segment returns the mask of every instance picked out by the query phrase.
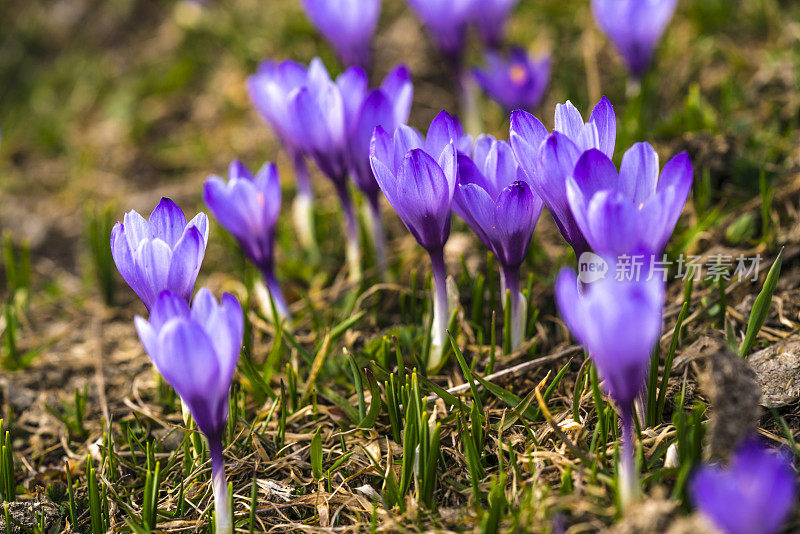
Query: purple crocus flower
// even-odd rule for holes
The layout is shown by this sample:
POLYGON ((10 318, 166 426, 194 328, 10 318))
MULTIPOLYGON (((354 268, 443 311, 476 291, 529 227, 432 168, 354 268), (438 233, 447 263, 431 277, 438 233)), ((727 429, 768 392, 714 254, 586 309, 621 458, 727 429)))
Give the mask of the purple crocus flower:
POLYGON ((443 110, 431 123, 426 139, 409 126, 401 125, 392 135, 381 127, 377 127, 371 140, 370 161, 374 175, 382 191, 405 225, 416 239, 429 253, 433 269, 434 291, 434 319, 433 323, 431 357, 427 365, 429 370, 438 370, 442 364, 450 312, 446 284, 446 271, 443 251, 450 234, 451 208, 458 175, 457 144, 465 148, 469 140, 464 137, 459 123, 443 110))
POLYGON ((209 228, 207 216, 203 213, 198 214, 188 223, 181 209, 170 199, 163 197, 146 221, 136 210, 126 213, 122 222, 117 222, 112 229, 110 243, 112 256, 120 274, 150 311, 159 294, 165 290, 172 290, 186 301, 190 300, 206 249, 209 228))
POLYGON ((684 151, 666 163, 659 179, 659 158, 652 146, 647 143, 637 143, 624 154, 619 174, 610 159, 598 149, 587 150, 578 160, 572 177, 567 177, 567 194, 570 207, 578 228, 596 254, 614 256, 629 255, 635 250, 643 250, 656 258, 660 257, 681 213, 693 181, 693 172, 690 158, 684 151))
POLYGON ((507 21, 519 0, 475 0, 473 10, 474 22, 483 41, 491 48, 499 48, 502 44, 503 35, 507 21))
POLYGON ((435 44, 451 65, 455 67, 460 66, 463 57, 467 28, 470 21, 474 19, 474 8, 477 0, 407 0, 407 2, 428 29, 435 44))
POLYGON ((219 304, 208 289, 202 287, 195 297, 191 308, 181 296, 169 291, 162 292, 154 304, 149 321, 137 315, 135 323, 141 342, 159 372, 174 389, 188 408, 198 427, 208 440, 212 466, 213 491, 215 500, 217 533, 231 533, 232 519, 227 484, 225 478, 222 439, 228 416, 228 399, 231 383, 241 348, 244 324, 241 306, 235 297, 226 293, 219 304))
POLYGON ((649 67, 655 47, 673 15, 678 0, 592 0, 592 11, 598 25, 615 46, 627 65, 633 77, 640 78, 649 67))
POLYGON ((302 0, 303 7, 313 24, 328 41, 333 44, 344 64, 367 68, 370 57, 370 42, 378 22, 380 11, 380 0, 302 0))
POLYGON ((289 97, 288 108, 293 120, 291 125, 292 137, 301 140, 303 150, 312 157, 321 171, 333 183, 342 205, 346 220, 347 256, 350 269, 350 279, 355 282, 360 279, 360 247, 359 230, 348 185, 348 178, 351 165, 349 146, 349 134, 353 128, 367 92, 367 76, 360 67, 351 67, 336 79, 332 81, 322 61, 315 57, 308 68, 308 84, 296 90, 289 97))
POLYGON ((756 438, 745 439, 734 454, 727 469, 717 466, 704 466, 698 470, 691 481, 690 494, 694 504, 723 534, 771 534, 779 532, 796 503, 797 488, 796 475, 789 458, 783 454, 769 449, 756 438))
POLYGON ((209 177, 205 182, 203 194, 204 201, 218 222, 236 238, 247 256, 262 272, 266 286, 280 316, 288 317, 289 313, 287 305, 274 271, 274 253, 275 227, 279 215, 281 202, 281 190, 277 167, 273 163, 265 164, 254 177, 246 166, 238 161, 233 161, 229 168, 229 178, 227 182, 220 177, 215 175, 209 177))
MULTIPOLYGON (((594 148, 598 149, 609 157, 613 157, 616 135, 616 119, 613 107, 607 98, 603 97, 593 110, 588 122, 584 122, 579 111, 570 102, 556 105, 554 133, 550 134, 537 118, 522 110, 515 111, 511 117, 510 142, 522 170, 526 173, 530 186, 543 200, 563 237, 573 248, 577 258, 591 249, 574 219, 568 203, 566 187, 567 178, 572 176, 575 166, 584 151, 594 148)), ((587 188, 587 194, 595 184, 581 182, 579 186, 587 188)))
POLYGON ((472 158, 462 155, 458 156, 459 176, 452 209, 470 226, 497 258, 501 266, 503 293, 510 292, 512 327, 512 347, 517 348, 521 344, 526 322, 525 301, 520 291, 519 278, 520 267, 526 255, 537 222, 543 207, 542 201, 530 188, 517 164, 510 146, 489 136, 480 136, 475 143, 472 158))
POLYGON ((644 387, 652 351, 661 331, 664 290, 663 282, 655 277, 648 280, 617 280, 617 276, 609 276, 585 285, 579 290, 576 274, 566 267, 559 273, 555 288, 556 302, 560 313, 575 338, 584 346, 602 378, 604 387, 618 407, 622 432, 622 447, 619 470, 620 496, 624 507, 637 492, 637 477, 634 471, 633 436, 633 417, 634 401, 644 387))
POLYGON ((371 235, 375 248, 378 265, 385 265, 386 260, 385 243, 381 224, 380 201, 381 193, 372 171, 369 158, 371 137, 376 127, 381 126, 384 130, 393 132, 397 127, 407 122, 413 98, 413 86, 408 68, 400 65, 388 74, 380 87, 369 92, 357 112, 350 134, 349 146, 352 169, 351 175, 358 188, 366 195, 369 211, 371 235))
POLYGON ((317 247, 314 233, 313 212, 313 192, 301 140, 294 135, 297 131, 292 127, 295 119, 289 111, 288 106, 290 94, 308 84, 308 68, 298 63, 289 60, 281 62, 267 61, 260 64, 257 72, 247 79, 247 88, 253 105, 269 124, 279 138, 293 163, 295 178, 298 190, 293 206, 294 223, 301 243, 309 250, 316 251, 317 247))
POLYGON ((504 108, 507 113, 519 109, 531 111, 539 105, 549 81, 551 68, 551 61, 549 56, 534 58, 530 57, 524 49, 518 47, 511 50, 508 60, 494 52, 487 52, 486 57, 486 67, 482 69, 474 69, 474 75, 478 83, 486 94, 504 108))

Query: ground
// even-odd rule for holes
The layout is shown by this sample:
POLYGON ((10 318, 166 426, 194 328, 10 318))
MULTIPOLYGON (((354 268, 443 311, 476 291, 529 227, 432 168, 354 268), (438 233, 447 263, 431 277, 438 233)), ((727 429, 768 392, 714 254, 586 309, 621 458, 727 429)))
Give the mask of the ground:
MULTIPOLYGON (((0 38, 0 222, 6 242, 0 411, 14 456, 16 495, 9 517, 31 528, 40 518, 47 530, 90 531, 100 515, 110 530, 147 530, 145 486, 159 461, 156 529, 168 532, 206 530, 210 514, 209 466, 202 446, 184 426, 178 401, 152 369, 133 328, 133 317, 146 310, 115 273, 107 293, 97 272, 109 259, 92 247, 128 209, 149 212, 162 195, 174 199, 190 216, 204 208, 199 194, 206 175, 223 172, 234 157, 252 166, 276 159, 282 172, 284 204, 277 245, 278 271, 296 321, 277 329, 246 296, 254 278, 231 238, 215 223, 198 285, 233 292, 247 303, 252 334, 235 381, 233 420, 225 448, 237 524, 242 531, 335 531, 689 532, 712 528, 692 512, 685 488, 691 466, 726 451, 713 447, 758 427, 764 438, 797 454, 800 414, 796 381, 800 299, 800 5, 787 0, 681 2, 638 98, 630 97, 623 65, 595 27, 586 0, 522 0, 507 39, 553 55, 553 79, 537 115, 551 128, 554 104, 570 99, 586 113, 603 93, 613 101, 621 124, 616 152, 640 139, 654 143, 663 161, 687 149, 696 167, 695 186, 668 250, 670 255, 763 257, 757 280, 695 281, 679 336, 673 334, 686 292, 682 279, 669 283, 658 380, 675 337, 674 359, 664 391, 664 410, 641 426, 643 500, 624 514, 615 502, 616 417, 555 310, 552 287, 558 268, 575 263, 546 213, 540 222, 523 274, 533 315, 523 350, 503 355, 502 329, 497 270, 467 226, 455 219, 446 259, 461 294, 455 341, 476 377, 497 376, 449 396, 441 390, 468 384, 456 356, 434 377, 411 373, 425 344, 428 260, 387 205, 384 221, 389 235, 390 267, 382 280, 368 257, 365 282, 353 287, 347 280, 338 206, 329 183, 314 174, 321 253, 315 260, 297 246, 288 208, 295 191, 288 159, 248 102, 243 80, 268 56, 306 62, 318 55, 336 71, 336 58, 303 16, 298 2, 245 0, 201 3, 148 0, 6 1, 0 38), (413 472, 390 412, 409 418, 389 397, 401 395, 440 423, 440 460, 403 490, 403 476, 413 472), (753 305, 782 247, 781 271, 768 314, 751 351, 770 350, 784 359, 751 357, 747 366, 729 351, 742 345, 753 305), (382 398, 377 418, 359 426, 374 401, 373 391, 382 398), (664 462, 675 443, 681 466, 664 462), (91 513, 92 499, 105 510, 91 513), (101 237, 91 240, 93 223, 101 237)), ((417 89, 410 123, 423 130, 439 109, 458 110, 452 83, 418 23, 402 1, 386 0, 375 45, 374 82, 400 60, 409 63, 417 89)), ((508 120, 491 102, 480 99, 484 131, 507 138, 508 120)), ((785 531, 800 529, 796 510, 785 531)), ((469 59, 481 61, 474 43, 469 59)))

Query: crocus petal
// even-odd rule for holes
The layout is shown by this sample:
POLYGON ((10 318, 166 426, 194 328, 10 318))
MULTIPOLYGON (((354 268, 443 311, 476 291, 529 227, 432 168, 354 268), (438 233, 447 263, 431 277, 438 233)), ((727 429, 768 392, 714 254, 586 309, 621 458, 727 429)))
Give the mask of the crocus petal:
POLYGON ((426 152, 437 159, 441 153, 451 141, 458 145, 464 134, 460 124, 451 116, 445 111, 441 111, 434 119, 431 124, 427 133, 425 148, 426 152))
POLYGON ((590 198, 597 191, 613 189, 617 187, 620 179, 616 169, 613 163, 604 153, 597 149, 591 149, 582 154, 575 165, 572 175, 575 179, 575 182, 581 190, 586 198, 590 198))
POLYGON ((374 195, 378 188, 369 165, 370 141, 372 134, 377 126, 386 126, 391 127, 394 123, 394 111, 391 103, 381 90, 373 90, 366 98, 359 112, 351 137, 352 162, 355 171, 353 175, 354 180, 366 195, 374 195))
POLYGON ((256 200, 262 216, 262 221, 265 229, 274 227, 280 213, 281 199, 281 193, 280 180, 277 166, 273 163, 268 163, 263 165, 254 178, 256 189, 256 200))
POLYGON ((166 242, 170 247, 174 247, 182 235, 187 222, 183 212, 171 199, 163 197, 151 214, 149 220, 150 238, 157 238, 166 242))
POLYGON ((140 290, 134 285, 138 283, 134 258, 126 236, 124 227, 122 223, 117 222, 112 229, 110 242, 112 257, 120 274, 125 281, 138 295, 140 290))
POLYGON ((207 245, 209 234, 209 229, 210 229, 207 215, 201 212, 196 215, 192 220, 188 222, 184 232, 193 227, 197 228, 203 238, 204 246, 207 245))
POLYGON ((125 214, 123 220, 124 235, 128 243, 130 250, 134 252, 138 249, 139 245, 142 240, 150 238, 150 227, 148 221, 141 216, 137 211, 130 211, 125 214))
POLYGON ((444 172, 435 160, 422 149, 414 149, 404 159, 399 171, 397 187, 397 204, 393 206, 403 221, 422 246, 429 249, 442 246, 449 232, 450 186, 444 172))
POLYGON ((623 156, 619 177, 619 189, 634 205, 639 206, 645 202, 655 193, 659 177, 659 156, 649 143, 641 142, 633 145, 623 156))
POLYGON ((609 158, 613 158, 616 136, 616 118, 614 109, 610 101, 604 95, 593 110, 589 120, 595 124, 599 134, 599 149, 603 151, 609 158))
POLYGON ((139 295, 146 306, 150 309, 161 291, 168 288, 168 282, 172 251, 167 243, 159 239, 142 241, 134 256, 138 272, 140 287, 144 293, 139 295))
POLYGON ((205 181, 203 193, 203 200, 222 227, 239 239, 246 239, 250 234, 258 229, 259 216, 255 185, 248 180, 237 180, 226 184, 219 176, 211 176, 205 181))
POLYGON ((566 194, 566 178, 572 175, 576 164, 581 154, 577 146, 567 137, 559 132, 553 132, 540 147, 540 160, 541 168, 532 176, 528 173, 530 185, 534 191, 544 202, 550 211, 561 233, 573 247, 581 247, 583 238, 575 224, 568 206, 566 194))
POLYGON ((554 293, 556 302, 559 312, 570 331, 577 340, 582 343, 585 337, 584 330, 584 326, 587 321, 584 311, 584 307, 578 292, 578 280, 574 271, 567 267, 563 267, 558 274, 554 288, 554 293))
POLYGON ((367 76, 362 68, 355 66, 348 69, 337 78, 336 85, 340 93, 343 104, 346 128, 347 130, 351 129, 357 119, 358 112, 364 100, 367 91, 368 83, 367 76))
POLYGON ((202 236, 197 228, 191 227, 180 239, 173 250, 168 272, 166 287, 174 291, 189 300, 201 266, 205 250, 205 244, 202 236))
POLYGON ((404 65, 400 65, 391 71, 384 80, 381 86, 381 90, 393 104, 394 116, 394 120, 393 124, 401 124, 407 122, 412 104, 413 98, 413 86, 409 69, 404 65))
POLYGON ((149 323, 157 334, 169 320, 176 318, 190 316, 190 308, 187 300, 180 295, 170 290, 165 290, 159 294, 150 312, 149 323))
POLYGON ((379 125, 374 130, 371 136, 370 143, 370 157, 376 159, 389 169, 393 173, 396 168, 394 156, 394 148, 393 132, 387 132, 383 127, 379 125))
POLYGON ((542 202, 536 197, 525 182, 516 182, 502 190, 494 208, 494 231, 490 233, 495 250, 501 262, 506 266, 516 267, 520 265, 525 258, 535 227, 543 206, 542 202))
POLYGON ((485 190, 475 183, 460 183, 454 196, 453 209, 473 230, 487 248, 493 250, 492 242, 489 234, 492 228, 494 220, 494 201, 485 190))
MULTIPOLYGON (((393 141, 394 142, 393 171, 398 172, 401 164, 405 156, 412 150, 418 148, 422 148, 425 144, 420 134, 414 129, 405 125, 400 125, 395 131, 393 141)), ((438 157, 440 152, 437 152, 434 157, 438 157)))
MULTIPOLYGON (((482 170, 489 182, 493 184, 493 190, 491 194, 496 197, 501 191, 517 180, 517 174, 518 164, 510 145, 503 141, 494 141, 483 163, 482 170)), ((479 164, 480 169, 480 159, 479 164)))
POLYGON ((222 399, 227 402, 228 391, 219 388, 220 365, 209 335, 198 323, 187 319, 174 319, 163 328, 159 336, 159 356, 155 363, 160 373, 186 403, 199 428, 207 435, 215 435, 224 425, 224 421, 219 421, 217 417, 218 406, 222 399))
POLYGON ((560 132, 573 140, 579 137, 584 126, 584 122, 579 111, 569 100, 565 104, 556 104, 554 131, 560 132))

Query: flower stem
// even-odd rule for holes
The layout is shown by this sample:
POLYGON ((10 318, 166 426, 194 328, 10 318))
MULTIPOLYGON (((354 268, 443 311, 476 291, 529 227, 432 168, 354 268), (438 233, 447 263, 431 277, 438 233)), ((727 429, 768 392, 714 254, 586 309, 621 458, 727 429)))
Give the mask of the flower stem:
POLYGON ((460 111, 463 119, 466 132, 474 137, 478 136, 481 132, 482 128, 480 116, 475 95, 474 84, 472 83, 471 74, 469 70, 459 66, 455 70, 459 92, 460 104, 460 111))
POLYGON ((212 484, 215 507, 216 534, 232 534, 232 515, 231 504, 225 472, 225 467, 222 449, 222 442, 221 437, 217 436, 213 437, 209 436, 209 449, 212 467, 212 484))
POLYGON ((428 370, 438 370, 443 362, 447 338, 446 331, 449 325, 450 313, 447 291, 447 276, 443 248, 429 251, 432 266, 433 278, 433 321, 431 335, 431 348, 429 360, 427 366, 428 370))
POLYGON ((262 271, 264 278, 266 287, 269 295, 272 299, 275 305, 276 310, 281 318, 289 319, 290 315, 288 307, 280 285, 275 276, 274 271, 271 267, 262 271))
POLYGON ((381 211, 379 199, 370 197, 365 205, 365 210, 368 220, 367 227, 370 233, 370 238, 374 248, 376 262, 379 272, 383 273, 387 264, 387 260, 385 238, 381 217, 381 211))
POLYGON ((633 404, 632 402, 620 407, 619 414, 622 433, 622 437, 618 470, 619 483, 619 494, 620 506, 624 510, 631 501, 636 498, 639 492, 638 485, 638 475, 635 468, 634 445, 634 435, 633 404))
POLYGON ((336 190, 341 202, 345 217, 346 247, 346 256, 349 269, 349 281, 353 283, 359 283, 362 277, 361 266, 361 250, 358 223, 356 217, 352 200, 347 184, 347 180, 343 180, 336 184, 336 190))
POLYGON ((313 209, 314 201, 308 169, 304 156, 300 152, 295 152, 290 156, 292 157, 297 187, 297 193, 292 208, 294 223, 301 245, 306 249, 314 256, 318 255, 318 247, 315 233, 314 224, 313 209))
POLYGON ((515 267, 502 267, 501 288, 502 286, 502 305, 506 306, 505 297, 507 290, 510 294, 511 310, 511 346, 512 350, 518 349, 522 344, 527 317, 527 304, 520 290, 520 277, 519 266, 515 267))

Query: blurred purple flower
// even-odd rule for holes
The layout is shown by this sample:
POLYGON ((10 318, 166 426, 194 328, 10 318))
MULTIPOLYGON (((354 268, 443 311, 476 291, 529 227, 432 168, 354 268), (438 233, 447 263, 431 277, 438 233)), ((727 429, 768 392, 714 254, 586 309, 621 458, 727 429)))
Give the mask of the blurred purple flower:
POLYGON ((370 43, 377 24, 380 12, 380 0, 301 0, 303 7, 313 24, 328 41, 333 44, 344 64, 367 68, 370 58, 370 43))
POLYGON ((567 177, 567 194, 570 208, 579 229, 595 253, 614 256, 629 255, 636 250, 641 250, 659 259, 684 208, 693 180, 693 169, 689 157, 684 151, 666 163, 659 179, 659 158, 652 146, 647 143, 637 143, 624 154, 619 174, 610 159, 597 149, 586 151, 578 160, 572 177, 567 177))
POLYGON ((531 57, 522 48, 514 48, 507 60, 495 52, 489 52, 486 56, 486 67, 482 69, 474 69, 474 75, 478 83, 486 94, 504 108, 509 113, 514 110, 519 109, 531 111, 539 105, 549 81, 551 66, 551 61, 549 55, 535 59, 531 57))
POLYGON ((242 344, 244 323, 241 306, 235 297, 226 293, 219 304, 208 289, 202 287, 195 296, 191 309, 182 297, 169 291, 162 292, 154 304, 149 321, 139 316, 135 318, 136 328, 143 346, 159 372, 174 389, 187 406, 198 427, 208 439, 212 468, 213 487, 216 510, 217 532, 231 532, 231 512, 227 484, 225 480, 222 440, 227 421, 229 392, 242 344))
POLYGON ((458 155, 459 176, 454 198, 453 209, 475 232, 498 259, 501 266, 503 287, 502 302, 504 306, 506 289, 510 292, 512 325, 512 345, 515 349, 521 344, 525 325, 525 302, 519 288, 519 269, 526 255, 537 222, 543 207, 541 199, 530 189, 509 145, 488 136, 480 136, 475 143, 472 159, 464 155, 458 155))
POLYGON ((247 88, 253 105, 269 124, 281 141, 293 163, 298 190, 298 194, 294 202, 294 222, 303 245, 312 251, 316 249, 316 240, 314 235, 313 212, 313 193, 301 139, 296 138, 293 126, 295 119, 289 111, 289 101, 290 95, 308 83, 308 68, 293 61, 274 62, 270 60, 260 64, 257 72, 247 79, 247 88))
POLYGON ((469 22, 474 19, 474 11, 476 2, 489 0, 407 0, 407 2, 427 28, 437 47, 453 66, 460 65, 463 57, 467 29, 469 22))
POLYGON ((340 200, 345 216, 348 261, 351 281, 359 281, 361 276, 360 261, 361 256, 359 230, 348 185, 348 178, 351 167, 351 156, 349 146, 349 135, 354 127, 367 92, 367 76, 360 67, 350 67, 333 82, 320 58, 315 58, 308 68, 308 83, 289 94, 288 109, 292 118, 290 129, 292 138, 300 140, 301 148, 312 157, 323 174, 332 181, 340 200))
POLYGON ((723 534, 772 534, 778 532, 796 504, 797 487, 796 474, 788 457, 766 447, 756 437, 744 441, 733 455, 729 467, 725 469, 718 466, 703 466, 696 472, 691 481, 690 494, 694 504, 723 534))
POLYGON ((592 0, 592 11, 598 25, 615 46, 627 65, 632 75, 637 78, 641 77, 650 65, 654 50, 660 38, 673 15, 678 0, 592 0))
POLYGON ((370 145, 370 162, 376 179, 385 196, 405 225, 416 239, 429 253, 433 267, 434 289, 434 316, 431 359, 428 363, 428 369, 438 369, 441 365, 450 315, 446 285, 446 273, 443 250, 450 233, 452 203, 458 175, 457 148, 467 149, 471 139, 463 134, 460 124, 443 110, 431 123, 426 139, 409 126, 401 125, 392 135, 379 126, 375 130, 370 145))
POLYGON ((207 216, 201 212, 188 223, 181 209, 170 199, 163 197, 147 221, 135 211, 126 212, 122 223, 117 222, 112 229, 110 243, 112 256, 120 274, 150 311, 159 294, 165 290, 172 290, 186 301, 190 300, 206 249, 209 228, 207 216))
MULTIPOLYGON (((582 153, 593 148, 599 149, 610 158, 613 154, 616 136, 616 119, 613 107, 607 98, 603 97, 593 110, 588 122, 584 123, 580 113, 570 102, 556 105, 554 133, 550 134, 537 118, 521 109, 511 115, 510 142, 520 166, 527 176, 531 187, 543 200, 563 237, 573 248, 577 257, 590 249, 573 216, 568 203, 566 187, 567 178, 571 176, 582 153)), ((597 184, 581 183, 587 196, 597 184)))
POLYGON ((374 177, 370 164, 370 140, 376 127, 381 126, 384 130, 392 132, 402 124, 407 122, 413 98, 413 86, 409 70, 404 66, 399 66, 389 73, 380 87, 369 92, 359 108, 351 128, 349 145, 352 170, 351 175, 358 188, 367 196, 369 211, 371 236, 375 247, 378 266, 383 266, 386 261, 386 256, 380 209, 380 189, 374 177))
POLYGON ((507 21, 519 0, 474 0, 473 15, 475 24, 483 41, 491 48, 499 48, 502 44, 503 35, 507 21))
POLYGON ((274 252, 275 228, 281 205, 281 190, 277 167, 272 163, 267 164, 254 176, 246 166, 238 161, 233 161, 229 168, 229 178, 227 182, 220 177, 215 175, 209 177, 205 182, 203 194, 204 201, 218 222, 235 237, 248 257, 262 271, 268 291, 275 303, 278 313, 283 317, 288 317, 288 308, 274 271, 274 252))
POLYGON ((609 276, 585 285, 579 291, 577 275, 566 267, 559 273, 555 288, 556 303, 562 317, 575 338, 584 346, 602 378, 604 388, 617 404, 623 433, 619 472, 621 500, 624 506, 637 493, 637 486, 633 454, 633 401, 644 387, 653 349, 661 332, 664 291, 663 282, 656 277, 645 280, 621 281, 615 276, 609 276))

